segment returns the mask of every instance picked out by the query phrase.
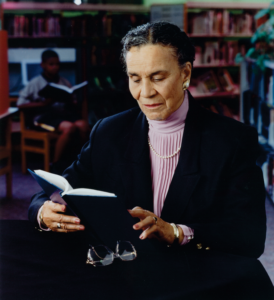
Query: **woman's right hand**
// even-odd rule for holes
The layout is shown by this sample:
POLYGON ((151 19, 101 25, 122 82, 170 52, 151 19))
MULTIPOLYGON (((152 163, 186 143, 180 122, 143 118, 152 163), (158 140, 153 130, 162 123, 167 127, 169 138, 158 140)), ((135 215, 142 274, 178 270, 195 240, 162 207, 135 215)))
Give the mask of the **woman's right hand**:
POLYGON ((43 205, 41 213, 42 215, 43 224, 40 225, 45 225, 48 229, 49 227, 52 231, 59 232, 72 232, 81 231, 85 229, 85 227, 84 226, 80 224, 80 219, 74 216, 70 216, 63 214, 66 210, 66 206, 56 203, 53 202, 48 200, 43 205), (60 224, 61 228, 58 228, 57 224, 60 224))

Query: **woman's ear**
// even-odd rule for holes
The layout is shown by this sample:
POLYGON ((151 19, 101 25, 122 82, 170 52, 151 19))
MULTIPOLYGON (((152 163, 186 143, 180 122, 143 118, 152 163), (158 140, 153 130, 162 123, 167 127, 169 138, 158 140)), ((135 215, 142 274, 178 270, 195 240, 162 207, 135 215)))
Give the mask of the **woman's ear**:
POLYGON ((183 68, 182 66, 181 72, 182 82, 184 83, 188 81, 189 82, 190 82, 192 70, 192 66, 190 62, 186 62, 184 66, 183 68))

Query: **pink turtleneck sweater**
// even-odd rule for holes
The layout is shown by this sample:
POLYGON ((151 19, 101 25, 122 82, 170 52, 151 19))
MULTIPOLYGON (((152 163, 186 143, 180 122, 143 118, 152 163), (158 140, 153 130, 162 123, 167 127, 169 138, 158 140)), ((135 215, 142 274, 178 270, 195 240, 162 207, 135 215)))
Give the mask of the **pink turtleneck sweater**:
MULTIPOLYGON (((189 106, 188 93, 185 91, 185 97, 181 106, 165 120, 159 121, 147 119, 149 124, 149 130, 148 135, 151 145, 157 154, 164 156, 169 156, 175 153, 181 145, 184 132, 185 122, 189 106)), ((165 159, 161 158, 155 154, 150 147, 151 172, 153 195, 154 213, 159 217, 160 217, 163 206, 179 159, 180 151, 173 157, 165 159)), ((184 233, 184 238, 181 245, 185 244, 193 238, 194 232, 192 229, 184 225, 178 224, 182 229, 184 233)))
MULTIPOLYGON (((148 134, 150 142, 154 149, 159 155, 164 156, 172 155, 181 145, 184 131, 185 121, 188 110, 188 94, 186 91, 183 103, 173 114, 163 121, 148 120, 149 126, 149 130, 148 134)), ((167 193, 173 177, 179 158, 180 152, 171 158, 163 159, 159 157, 150 149, 151 170, 153 194, 154 212, 158 217, 160 217, 167 193)), ((184 225, 176 224, 181 227, 184 233, 184 238, 181 245, 188 243, 193 238, 194 232, 192 229, 184 225)), ((38 210, 37 219, 40 228, 45 231, 50 231, 50 228, 42 228, 39 217, 42 207, 38 210)))

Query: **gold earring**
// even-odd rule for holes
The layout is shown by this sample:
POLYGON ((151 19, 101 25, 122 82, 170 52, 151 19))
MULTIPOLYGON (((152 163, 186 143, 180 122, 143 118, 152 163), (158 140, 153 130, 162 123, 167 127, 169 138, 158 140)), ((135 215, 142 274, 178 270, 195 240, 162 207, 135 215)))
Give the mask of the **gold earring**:
POLYGON ((189 86, 189 81, 186 81, 183 85, 183 90, 186 90, 189 86))

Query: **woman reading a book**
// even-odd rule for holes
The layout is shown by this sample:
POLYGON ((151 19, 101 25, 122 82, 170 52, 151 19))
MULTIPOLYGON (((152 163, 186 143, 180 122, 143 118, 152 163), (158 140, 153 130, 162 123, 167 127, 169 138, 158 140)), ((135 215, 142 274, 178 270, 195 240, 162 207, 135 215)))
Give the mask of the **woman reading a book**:
POLYGON ((41 56, 42 61, 40 66, 44 69, 42 74, 32 79, 29 83, 20 93, 17 102, 17 106, 22 109, 27 109, 35 112, 30 115, 33 117, 32 123, 36 128, 41 127, 47 130, 60 132, 60 135, 56 143, 53 163, 61 160, 69 145, 72 146, 78 132, 79 133, 80 139, 79 144, 82 145, 87 141, 90 130, 88 123, 79 116, 75 111, 77 101, 75 95, 69 96, 65 99, 59 99, 53 94, 46 98, 38 94, 50 83, 56 83, 67 87, 71 87, 71 84, 64 78, 59 76, 60 63, 58 55, 54 50, 45 50, 41 56))
MULTIPOLYGON (((164 22, 143 25, 129 31, 123 39, 122 57, 129 79, 130 92, 139 104, 140 109, 136 108, 99 121, 94 127, 89 141, 83 148, 78 158, 63 174, 73 188, 84 187, 115 193, 127 207, 132 217, 139 219, 134 226, 134 230, 140 231, 140 240, 157 239, 161 243, 179 247, 189 261, 183 270, 191 269, 195 274, 204 274, 203 279, 209 291, 213 281, 223 278, 222 284, 248 280, 238 269, 231 271, 229 265, 223 267, 222 271, 218 271, 219 261, 216 257, 216 263, 203 269, 202 264, 206 263, 208 255, 218 253, 257 258, 263 253, 266 229, 265 211, 264 207, 265 195, 262 173, 256 162, 258 150, 257 134, 256 130, 229 118, 223 117, 200 108, 187 90, 190 82, 195 50, 187 35, 176 26, 164 22), (197 255, 197 259, 192 259, 192 255, 197 255)), ((59 232, 71 232, 85 229, 78 218, 64 215, 65 206, 48 201, 48 196, 42 192, 33 197, 29 210, 29 218, 43 229, 59 232)), ((233 300, 237 293, 230 288, 226 290, 233 300)), ((188 286, 182 282, 182 288, 188 290, 188 286)), ((270 299, 268 294, 265 299, 270 299)), ((223 293, 221 299, 225 298, 223 293)))

